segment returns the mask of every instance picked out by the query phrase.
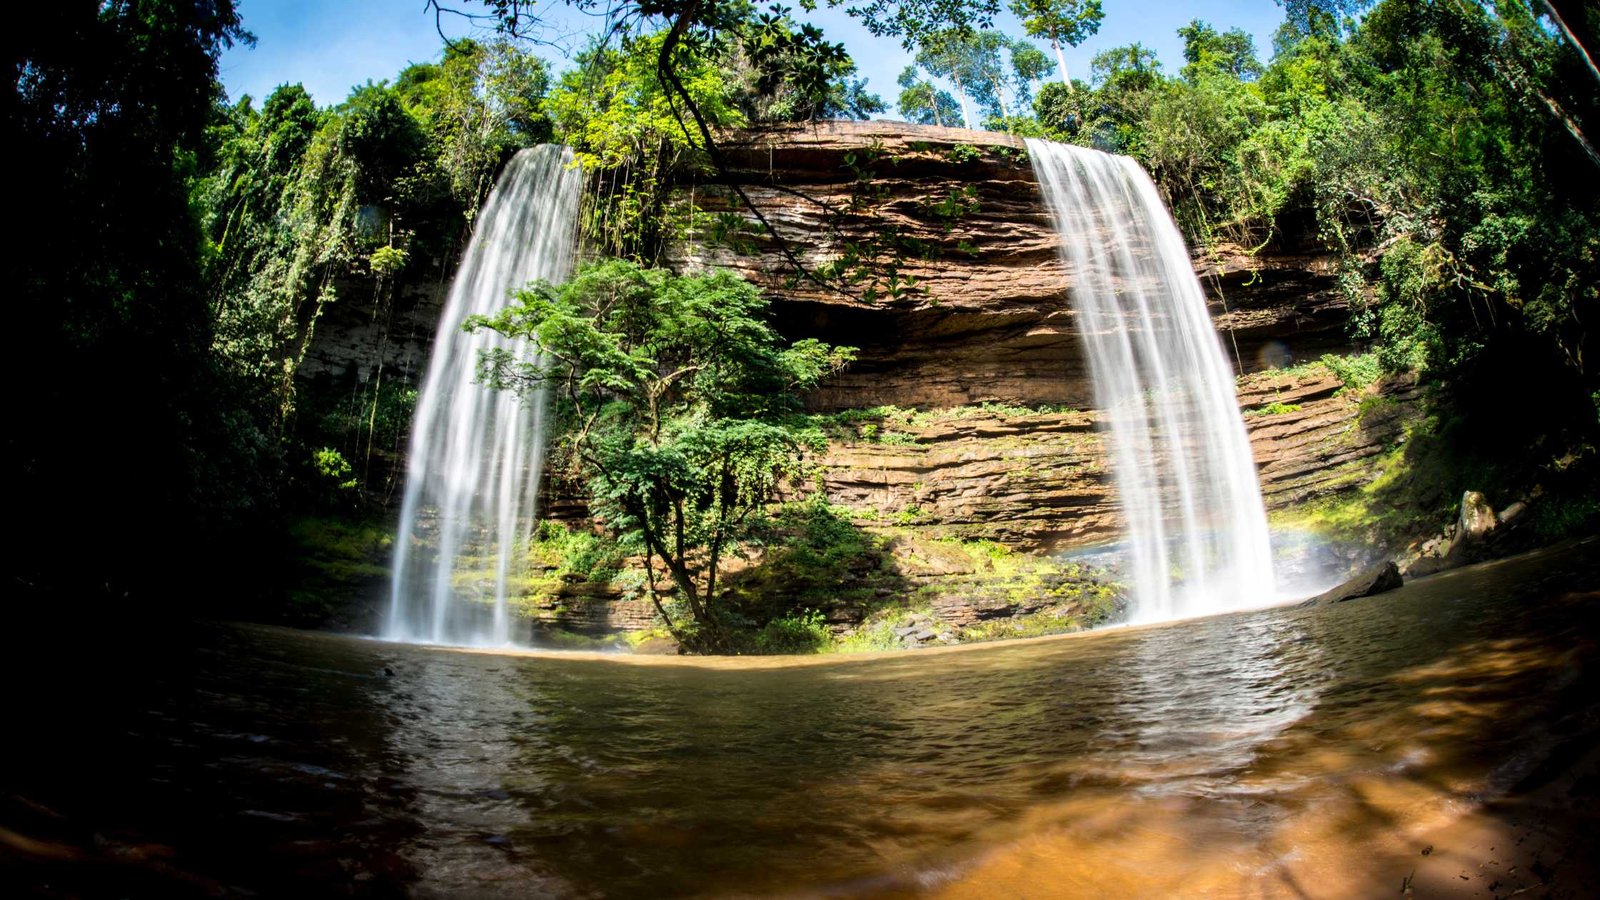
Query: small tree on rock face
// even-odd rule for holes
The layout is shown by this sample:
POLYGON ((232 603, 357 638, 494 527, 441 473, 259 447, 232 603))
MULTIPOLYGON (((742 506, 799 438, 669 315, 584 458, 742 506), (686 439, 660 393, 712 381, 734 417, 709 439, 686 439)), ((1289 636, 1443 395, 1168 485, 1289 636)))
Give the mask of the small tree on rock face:
POLYGON ((716 603, 718 578, 727 555, 760 524, 779 484, 806 474, 808 455, 821 452, 825 439, 817 428, 796 423, 802 395, 852 360, 854 351, 808 339, 785 345, 766 320, 767 302, 756 288, 729 271, 682 277, 617 260, 587 266, 564 285, 537 284, 518 294, 519 304, 492 318, 479 317, 469 324, 531 339, 544 353, 534 362, 501 351, 485 355, 479 370, 484 382, 509 390, 549 389, 559 425, 554 447, 586 490, 592 513, 645 554, 648 593, 668 627, 688 646, 715 651, 727 645, 716 603), (660 561, 688 612, 675 619, 659 596, 654 568, 660 561))

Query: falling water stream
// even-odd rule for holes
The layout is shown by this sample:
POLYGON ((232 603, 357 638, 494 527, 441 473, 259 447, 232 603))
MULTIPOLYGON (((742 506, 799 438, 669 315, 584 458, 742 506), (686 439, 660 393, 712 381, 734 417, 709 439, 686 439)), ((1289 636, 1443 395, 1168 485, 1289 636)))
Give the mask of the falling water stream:
POLYGON ((511 292, 532 280, 560 281, 570 272, 575 248, 575 227, 581 180, 568 149, 547 145, 522 151, 512 159, 482 212, 449 293, 413 421, 405 492, 395 554, 394 577, 385 637, 396 640, 469 645, 505 645, 512 640, 507 588, 517 574, 518 546, 527 538, 542 474, 542 398, 522 399, 513 392, 492 390, 474 381, 481 351, 504 348, 525 357, 535 351, 527 343, 486 330, 462 332, 467 316, 492 313, 509 305, 511 292))
POLYGON ((1149 177, 1132 159, 1031 138, 1026 143, 1048 208, 1061 238, 1061 256, 1070 277, 1070 295, 1089 361, 1096 402, 1109 421, 1113 471, 1126 527, 1135 621, 1152 622, 1258 606, 1275 600, 1270 546, 1264 509, 1251 452, 1235 398, 1233 372, 1223 354, 1183 240, 1149 177))

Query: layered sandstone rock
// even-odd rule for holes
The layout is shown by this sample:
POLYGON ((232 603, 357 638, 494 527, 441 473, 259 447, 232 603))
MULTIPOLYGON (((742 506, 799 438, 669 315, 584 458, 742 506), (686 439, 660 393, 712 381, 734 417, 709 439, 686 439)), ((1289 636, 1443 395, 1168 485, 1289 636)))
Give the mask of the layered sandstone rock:
POLYGON ((370 281, 352 277, 337 282, 332 300, 323 306, 313 326, 310 347, 296 375, 313 386, 367 381, 376 377, 415 384, 419 383, 432 348, 449 285, 448 279, 441 275, 422 282, 407 282, 391 293, 379 292, 370 281))
MULTIPOLYGON (((1026 550, 1053 550, 1112 540, 1121 528, 1103 442, 1093 412, 979 415, 931 424, 876 424, 871 440, 837 441, 824 461, 824 486, 830 500, 882 521, 952 527, 965 536, 995 540, 1026 550)), ((1346 391, 1340 379, 1319 368, 1300 374, 1264 373, 1241 380, 1239 397, 1268 509, 1282 508, 1364 484, 1376 476, 1375 463, 1401 439, 1406 422, 1417 414, 1418 388, 1408 380, 1387 380, 1362 391, 1346 391)))
MULTIPOLYGON (((1037 577, 1028 590, 1017 591, 1018 575, 991 571, 957 546, 910 538, 917 534, 995 541, 1013 549, 1035 553, 1072 550, 1115 540, 1122 529, 1102 435, 1093 412, 1031 412, 969 409, 927 414, 862 417, 838 427, 822 463, 821 487, 830 503, 849 510, 857 527, 885 535, 893 578, 876 571, 838 573, 839 590, 883 584, 883 595, 918 595, 938 619, 959 628, 1035 612, 1059 602, 1037 577)), ((1361 390, 1350 390, 1328 370, 1314 366, 1298 372, 1268 372, 1240 379, 1239 398, 1268 509, 1282 509, 1364 485, 1380 474, 1382 464, 1420 410, 1420 390, 1408 379, 1386 379, 1361 390)), ((649 627, 648 605, 596 586, 574 585, 529 607, 530 615, 548 625, 591 633, 649 627)), ((837 628, 854 626, 868 608, 843 601, 824 610, 837 628)), ((583 506, 566 496, 553 509, 579 520, 583 506)))
MULTIPOLYGON (((1021 140, 1006 135, 899 123, 853 122, 798 125, 746 135, 728 146, 729 174, 682 190, 718 227, 690 224, 669 255, 677 265, 731 267, 769 290, 781 330, 792 337, 813 337, 862 348, 858 363, 816 393, 811 406, 825 411, 885 404, 937 408, 993 401, 1090 407, 1094 401, 1067 292, 1073 279, 1021 140), (745 205, 746 198, 780 237, 772 238, 745 205)), ((1226 244, 1194 258, 1225 348, 1243 373, 1348 348, 1344 328, 1347 309, 1326 256, 1290 248, 1270 248, 1256 255, 1226 244)))

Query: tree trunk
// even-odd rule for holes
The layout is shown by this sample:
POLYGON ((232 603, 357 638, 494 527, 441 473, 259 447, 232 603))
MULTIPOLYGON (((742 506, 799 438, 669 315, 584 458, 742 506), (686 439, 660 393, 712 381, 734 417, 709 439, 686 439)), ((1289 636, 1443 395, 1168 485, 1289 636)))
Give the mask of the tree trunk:
POLYGON ((1540 0, 1540 4, 1564 36, 1596 80, 1600 82, 1600 71, 1591 55, 1590 46, 1595 40, 1590 28, 1586 10, 1581 3, 1574 8, 1564 0, 1540 0), (1558 7, 1568 7, 1567 13, 1563 14, 1558 7))
POLYGON ((1066 86, 1070 93, 1075 90, 1072 82, 1068 74, 1068 70, 1060 44, 1058 40, 1052 38, 1051 44, 1057 60, 1062 81, 1066 86))
POLYGON ((959 78, 952 76, 952 81, 955 87, 959 99, 960 99, 965 127, 970 130, 973 126, 967 98, 966 94, 959 78))

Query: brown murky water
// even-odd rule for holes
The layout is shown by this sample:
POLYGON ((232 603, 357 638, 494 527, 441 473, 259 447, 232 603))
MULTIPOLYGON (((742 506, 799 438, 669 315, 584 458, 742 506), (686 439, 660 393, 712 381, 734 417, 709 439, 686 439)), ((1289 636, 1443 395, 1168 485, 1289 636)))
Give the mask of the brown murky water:
POLYGON ((1592 753, 1600 724, 1600 594, 1600 541, 1564 549, 1437 576, 1382 597, 1313 610, 1282 609, 986 648, 775 664, 772 660, 691 663, 465 653, 263 628, 216 626, 140 651, 68 698, 23 684, 47 701, 24 707, 77 713, 28 720, 12 735, 0 804, 1 885, 50 896, 324 895, 503 896, 1340 896, 1394 893, 1424 859, 1436 893, 1510 894, 1592 854, 1594 814, 1578 805, 1562 823, 1542 822, 1540 872, 1492 843, 1518 838, 1496 805, 1559 783, 1567 800, 1595 786, 1558 781, 1592 753))

